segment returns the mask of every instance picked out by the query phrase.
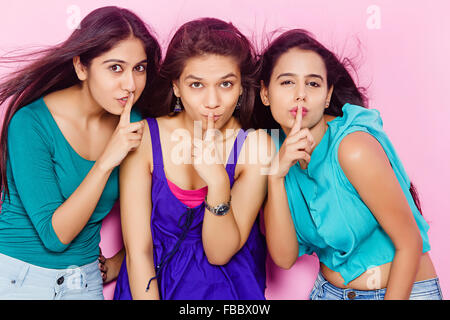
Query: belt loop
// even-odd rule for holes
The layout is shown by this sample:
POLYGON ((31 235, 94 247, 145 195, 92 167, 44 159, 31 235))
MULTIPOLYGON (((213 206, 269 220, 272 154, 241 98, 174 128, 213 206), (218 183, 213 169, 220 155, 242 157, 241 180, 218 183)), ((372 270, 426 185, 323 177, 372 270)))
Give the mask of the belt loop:
POLYGON ((327 281, 323 275, 322 275, 321 271, 319 271, 318 284, 318 294, 321 298, 322 297, 324 293, 324 289, 323 288, 327 281))

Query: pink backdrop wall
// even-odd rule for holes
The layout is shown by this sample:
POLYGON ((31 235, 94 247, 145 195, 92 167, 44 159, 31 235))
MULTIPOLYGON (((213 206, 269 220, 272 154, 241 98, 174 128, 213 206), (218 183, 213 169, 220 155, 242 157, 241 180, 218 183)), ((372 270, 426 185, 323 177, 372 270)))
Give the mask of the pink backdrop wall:
MULTIPOLYGON (((355 49, 360 48, 355 60, 359 65, 359 84, 368 87, 370 107, 380 109, 384 121, 384 125, 421 197, 424 215, 431 227, 429 233, 432 247, 431 256, 439 275, 445 299, 450 293, 450 257, 448 250, 450 219, 450 199, 447 188, 450 175, 447 162, 450 155, 449 134, 447 130, 450 108, 447 95, 450 90, 448 75, 450 71, 450 21, 447 14, 450 4, 447 0, 419 1, 364 0, 316 1, 293 0, 260 1, 224 0, 220 1, 202 0, 171 0, 169 6, 167 1, 140 1, 136 0, 118 1, 86 1, 49 0, 31 1, 21 0, 9 1, 1 0, 2 19, 0 19, 0 54, 13 49, 55 44, 67 38, 78 20, 94 9, 106 5, 115 5, 131 9, 154 28, 163 46, 167 45, 169 38, 180 24, 197 17, 212 16, 232 22, 261 44, 262 35, 277 28, 287 28, 298 27, 310 30, 321 41, 338 52, 355 56, 355 49)), ((318 270, 318 260, 313 256, 303 256, 290 271, 280 270, 268 260, 267 299, 306 299, 318 270)), ((122 247, 118 207, 116 207, 103 224, 101 246, 105 256, 110 256, 122 247)), ((111 299, 115 284, 105 286, 105 298, 111 299)), ((8 71, 0 69, 0 75, 8 71)))

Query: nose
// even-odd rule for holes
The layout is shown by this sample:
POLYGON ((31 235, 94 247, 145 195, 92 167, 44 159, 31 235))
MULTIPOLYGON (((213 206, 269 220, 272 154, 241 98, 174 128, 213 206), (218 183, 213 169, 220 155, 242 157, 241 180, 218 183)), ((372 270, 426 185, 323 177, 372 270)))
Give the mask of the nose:
POLYGON ((220 104, 220 96, 216 88, 209 88, 206 92, 205 100, 205 104, 204 104, 207 109, 213 109, 217 108, 220 104))
POLYGON ((295 101, 305 101, 306 97, 306 93, 305 86, 300 84, 300 85, 297 86, 295 93, 295 101))
POLYGON ((129 72, 125 72, 123 73, 122 84, 122 89, 127 91, 130 92, 134 92, 136 89, 136 83, 133 72, 131 71, 129 72))

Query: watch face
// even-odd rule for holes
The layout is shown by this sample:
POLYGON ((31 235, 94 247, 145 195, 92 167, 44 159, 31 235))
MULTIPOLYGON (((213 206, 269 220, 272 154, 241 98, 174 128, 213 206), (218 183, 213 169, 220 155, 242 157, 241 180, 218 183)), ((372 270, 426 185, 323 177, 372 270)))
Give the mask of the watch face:
POLYGON ((223 205, 219 205, 216 210, 216 214, 220 216, 221 216, 225 214, 229 211, 230 207, 228 205, 222 204, 223 205))

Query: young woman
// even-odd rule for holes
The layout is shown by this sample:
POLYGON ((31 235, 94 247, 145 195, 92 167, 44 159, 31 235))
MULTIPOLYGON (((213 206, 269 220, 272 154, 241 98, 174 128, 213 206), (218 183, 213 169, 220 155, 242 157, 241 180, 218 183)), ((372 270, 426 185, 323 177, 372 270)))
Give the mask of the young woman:
POLYGON ((126 257, 117 281, 114 299, 264 299, 265 279, 265 243, 259 229, 257 216, 266 194, 267 176, 262 174, 263 160, 250 161, 250 155, 258 153, 258 145, 270 146, 271 138, 262 131, 243 131, 250 127, 256 86, 254 52, 250 42, 231 24, 210 17, 185 23, 175 34, 168 47, 167 54, 160 71, 160 83, 156 90, 161 95, 152 102, 167 114, 156 118, 148 118, 140 147, 125 160, 120 171, 121 215, 126 257))
POLYGON ((417 198, 407 175, 392 145, 382 128, 382 122, 378 111, 364 108, 365 97, 356 86, 344 65, 335 56, 304 30, 292 30, 283 34, 271 43, 262 56, 261 97, 263 104, 265 125, 270 128, 281 128, 281 143, 268 180, 268 198, 264 209, 268 250, 277 266, 289 269, 300 255, 316 253, 320 261, 320 272, 311 294, 312 299, 441 299, 439 283, 428 253, 430 247, 427 234, 428 226, 415 203, 417 198))
POLYGON ((140 145, 143 122, 130 123, 130 112, 133 105, 142 105, 141 97, 147 92, 155 75, 160 55, 159 45, 141 20, 129 10, 113 7, 105 7, 93 11, 81 21, 80 27, 63 43, 39 53, 34 62, 15 73, 0 85, 0 103, 8 101, 1 136, 2 157, 0 162, 3 203, 0 219, 0 299, 102 299, 102 279, 98 265, 101 222, 118 198, 119 185, 117 167, 128 153, 140 145))

